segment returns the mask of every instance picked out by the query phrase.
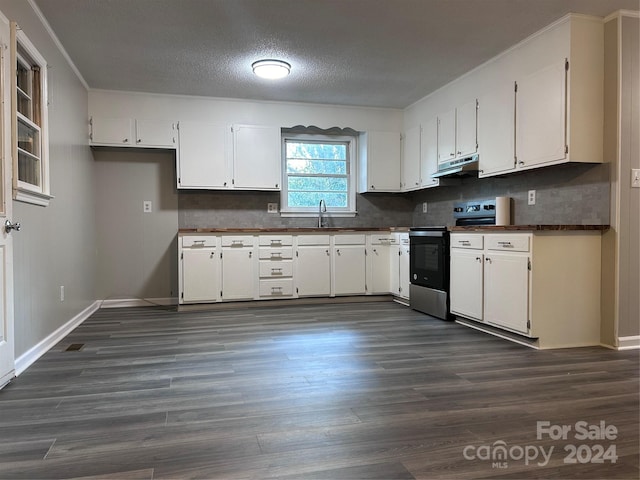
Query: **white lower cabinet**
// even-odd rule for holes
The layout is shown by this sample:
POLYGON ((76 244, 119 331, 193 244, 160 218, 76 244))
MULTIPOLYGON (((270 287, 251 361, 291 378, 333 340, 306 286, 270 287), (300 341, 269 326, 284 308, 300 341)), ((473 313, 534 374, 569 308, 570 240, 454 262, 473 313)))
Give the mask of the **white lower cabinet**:
POLYGON ((365 235, 356 235, 346 234, 344 235, 335 235, 332 251, 332 295, 362 295, 366 293, 366 254, 365 235))
POLYGON ((453 314, 529 338, 528 343, 539 348, 559 348, 600 344, 600 256, 601 240, 599 231, 538 231, 534 232, 474 233, 451 233, 450 309, 453 314))
POLYGON ((179 303, 207 303, 220 301, 220 247, 217 237, 209 235, 184 235, 179 240, 180 250, 178 263, 180 292, 179 303))
POLYGON ((215 247, 211 248, 201 247, 203 248, 195 248, 183 249, 180 261, 181 279, 182 283, 181 296, 181 303, 201 303, 216 302, 220 300, 220 259, 215 247))
POLYGON ((409 246, 408 233, 379 232, 355 233, 261 234, 255 235, 224 233, 181 233, 179 239, 179 304, 306 297, 324 297, 350 295, 394 295, 408 300, 409 288, 409 246))
POLYGON ((451 313, 460 315, 477 320, 483 320, 483 268, 484 256, 482 251, 469 251, 458 248, 452 246, 450 258, 450 309, 451 313))
POLYGON ((410 295, 410 247, 408 234, 404 233, 400 234, 399 265, 399 297, 408 300, 410 295))
POLYGON ((228 237, 222 236, 222 257, 221 261, 222 281, 222 300, 250 300, 254 298, 255 294, 254 284, 256 265, 254 253, 255 246, 253 237, 249 236, 230 236, 228 237))
POLYGON ((288 235, 280 235, 276 236, 259 236, 259 283, 258 294, 261 299, 292 297, 294 293, 293 288, 293 255, 292 236, 288 235))
POLYGON ((330 296, 331 292, 331 256, 330 235, 302 235, 297 237, 296 241, 295 266, 295 277, 296 293, 298 297, 330 296))
POLYGON ((381 232, 380 234, 372 234, 368 236, 367 255, 367 293, 374 294, 388 293, 393 292, 391 288, 392 278, 390 267, 392 259, 391 254, 392 245, 397 245, 397 240, 394 234, 386 234, 381 232))

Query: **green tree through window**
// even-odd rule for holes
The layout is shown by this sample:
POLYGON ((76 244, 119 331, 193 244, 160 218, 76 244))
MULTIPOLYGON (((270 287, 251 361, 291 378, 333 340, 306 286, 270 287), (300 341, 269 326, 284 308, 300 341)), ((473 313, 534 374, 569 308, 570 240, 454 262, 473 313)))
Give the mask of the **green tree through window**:
POLYGON ((349 208, 350 170, 349 158, 350 144, 348 140, 304 140, 285 138, 286 201, 288 209, 317 209, 320 200, 324 200, 328 209, 340 209, 344 210, 349 208))

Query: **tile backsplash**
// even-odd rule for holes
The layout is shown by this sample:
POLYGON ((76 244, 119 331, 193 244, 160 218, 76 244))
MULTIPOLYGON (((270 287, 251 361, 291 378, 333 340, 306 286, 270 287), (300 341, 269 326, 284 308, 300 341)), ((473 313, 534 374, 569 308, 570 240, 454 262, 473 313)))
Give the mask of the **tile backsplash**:
POLYGON ((552 166, 510 175, 480 179, 471 177, 462 178, 457 185, 419 191, 412 195, 414 203, 413 218, 413 225, 453 225, 452 209, 454 204, 462 201, 491 199, 497 196, 511 196, 511 223, 520 225, 529 224, 609 224, 610 184, 609 164, 570 164, 559 166, 552 166), (527 202, 528 190, 536 190, 536 204, 529 206, 527 202), (422 213, 422 203, 427 201, 428 207, 427 215, 422 213))
MULTIPOLYGON (((357 216, 349 218, 327 217, 329 226, 340 227, 377 227, 435 225, 453 225, 452 211, 454 203, 471 200, 481 200, 504 196, 511 197, 511 224, 609 224, 610 186, 609 164, 571 164, 548 167, 505 176, 481 179, 468 177, 457 180, 454 185, 401 194, 369 193, 357 196, 357 216), (536 190, 536 204, 532 206, 527 205, 527 194, 529 190, 536 190), (428 213, 422 214, 422 202, 428 203, 428 213)), ((280 203, 279 192, 213 191, 182 191, 178 192, 179 228, 261 228, 314 227, 317 221, 316 217, 282 217, 278 214, 267 213, 267 203, 280 203)))
MULTIPOLYGON (((267 213, 267 203, 280 203, 280 194, 276 192, 206 191, 179 191, 179 228, 266 228, 313 227, 317 225, 317 217, 282 217, 278 214, 267 213)), ((356 204, 358 214, 354 217, 333 217, 329 214, 323 216, 330 227, 375 227, 412 226, 413 202, 409 195, 376 193, 372 194, 357 195, 356 204)))

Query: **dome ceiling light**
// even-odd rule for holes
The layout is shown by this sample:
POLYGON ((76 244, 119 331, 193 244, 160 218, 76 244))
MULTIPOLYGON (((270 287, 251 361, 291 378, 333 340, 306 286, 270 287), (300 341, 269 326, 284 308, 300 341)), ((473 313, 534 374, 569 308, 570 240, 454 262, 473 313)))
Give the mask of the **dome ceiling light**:
POLYGON ((285 77, 290 74, 291 65, 288 63, 280 60, 270 59, 255 61, 252 65, 253 72, 259 77, 267 79, 280 79, 285 77))

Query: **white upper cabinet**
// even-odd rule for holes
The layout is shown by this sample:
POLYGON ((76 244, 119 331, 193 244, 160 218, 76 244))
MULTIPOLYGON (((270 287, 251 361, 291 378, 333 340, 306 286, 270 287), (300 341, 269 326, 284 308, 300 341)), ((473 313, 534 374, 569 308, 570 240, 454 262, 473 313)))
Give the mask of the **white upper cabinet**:
POLYGON ((177 148, 177 123, 169 120, 159 120, 124 118, 93 116, 90 121, 91 129, 90 139, 93 146, 113 146, 155 148, 177 148))
POLYGON ((566 133, 566 76, 565 61, 552 64, 536 71, 516 82, 516 162, 519 167, 526 167, 564 160, 568 152, 566 133))
POLYGON ((477 108, 477 101, 473 100, 448 111, 441 113, 438 117, 437 146, 438 144, 438 163, 442 164, 458 158, 467 156, 476 153, 477 149, 477 120, 476 116, 477 108))
POLYGON ((421 187, 424 188, 439 186, 440 180, 430 176, 438 171, 438 139, 437 135, 438 131, 437 120, 435 117, 422 125, 421 130, 421 143, 420 152, 421 158, 420 162, 421 178, 421 187))
POLYGON ((360 135, 359 140, 359 182, 358 193, 373 192, 400 192, 401 138, 400 132, 369 131, 360 135))
POLYGON ((421 130, 419 125, 406 131, 402 140, 402 191, 409 191, 421 188, 420 154, 421 130))
POLYGON ((219 189, 230 188, 231 184, 231 127, 227 125, 220 125, 198 122, 181 122, 179 124, 179 146, 177 158, 178 178, 178 188, 211 189, 219 189))
POLYGON ((234 125, 233 129, 234 139, 234 174, 233 181, 235 189, 262 190, 280 190, 281 178, 281 131, 279 127, 249 125, 234 125))
POLYGON ((488 66, 493 77, 500 78, 498 88, 481 97, 479 109, 480 176, 488 176, 570 162, 599 163, 603 161, 603 25, 601 19, 583 16, 568 16, 512 50, 501 60, 501 68, 488 66))
POLYGON ((480 98, 478 112, 478 132, 480 167, 479 177, 488 176, 511 171, 515 168, 515 147, 514 143, 515 133, 514 115, 515 111, 515 84, 511 82, 505 82, 496 89, 480 98))

